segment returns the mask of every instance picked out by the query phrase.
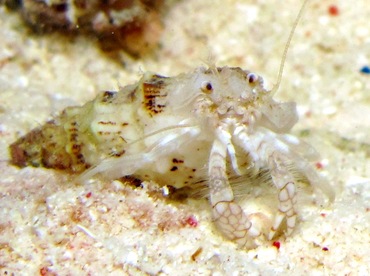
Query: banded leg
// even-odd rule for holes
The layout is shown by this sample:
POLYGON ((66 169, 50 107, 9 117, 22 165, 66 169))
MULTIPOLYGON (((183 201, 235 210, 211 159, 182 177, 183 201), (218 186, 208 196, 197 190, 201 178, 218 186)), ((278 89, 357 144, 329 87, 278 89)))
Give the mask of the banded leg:
POLYGON ((278 190, 279 208, 278 214, 276 216, 270 231, 269 236, 270 241, 275 235, 284 218, 286 218, 287 230, 287 235, 290 235, 293 231, 296 224, 296 220, 297 216, 295 209, 296 197, 296 187, 295 183, 294 178, 283 161, 279 158, 278 153, 270 155, 268 162, 272 178, 274 184, 278 190))
POLYGON ((230 187, 226 173, 226 164, 227 146, 218 140, 215 140, 212 146, 209 163, 209 177, 210 201, 213 207, 213 215, 216 224, 221 232, 228 238, 238 243, 238 245, 244 246, 248 240, 248 236, 252 237, 256 237, 260 235, 259 231, 253 227, 247 216, 238 204, 234 202, 234 196, 231 187, 230 187))

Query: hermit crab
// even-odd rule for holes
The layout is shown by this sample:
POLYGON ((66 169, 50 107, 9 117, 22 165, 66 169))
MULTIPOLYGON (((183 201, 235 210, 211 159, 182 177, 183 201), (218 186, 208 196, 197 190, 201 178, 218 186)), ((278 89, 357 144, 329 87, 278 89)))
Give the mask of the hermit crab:
MULTIPOLYGON (((254 226, 248 217, 248 213, 236 202, 230 179, 247 175, 253 178, 260 174, 266 175, 276 188, 279 204, 277 213, 269 234, 271 240, 285 218, 288 235, 292 232, 296 224, 296 175, 330 195, 330 189, 310 162, 317 157, 314 150, 298 138, 288 133, 298 120, 296 104, 292 102, 277 102, 273 97, 278 85, 270 91, 264 87, 262 78, 256 74, 238 67, 221 67, 199 68, 190 73, 169 77, 146 72, 138 83, 124 87, 117 92, 107 91, 100 94, 93 100, 80 107, 68 107, 58 117, 35 129, 11 145, 10 150, 13 164, 21 167, 30 165, 59 169, 78 174, 78 180, 84 182, 98 174, 114 179, 126 176, 133 176, 142 180, 152 180, 163 185, 170 185, 177 188, 190 187, 200 182, 206 183, 214 220, 218 228, 225 236, 241 245, 260 235, 261 230, 254 226)), ((282 72, 281 65, 278 84, 282 72)))

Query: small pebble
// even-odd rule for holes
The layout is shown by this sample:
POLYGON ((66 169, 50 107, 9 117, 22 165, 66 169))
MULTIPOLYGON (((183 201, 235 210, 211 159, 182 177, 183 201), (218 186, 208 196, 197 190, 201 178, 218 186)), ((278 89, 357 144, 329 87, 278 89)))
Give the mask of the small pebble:
POLYGON ((360 72, 366 74, 370 74, 370 67, 368 66, 363 66, 360 70, 360 72))

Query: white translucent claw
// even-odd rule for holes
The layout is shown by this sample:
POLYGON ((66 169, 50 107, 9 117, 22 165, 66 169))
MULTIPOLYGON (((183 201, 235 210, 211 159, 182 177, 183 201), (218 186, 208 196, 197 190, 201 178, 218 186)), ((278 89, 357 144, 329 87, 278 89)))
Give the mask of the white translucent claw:
POLYGON ((295 210, 292 210, 292 214, 287 214, 287 235, 290 235, 293 231, 296 224, 296 220, 297 216, 295 212, 293 211, 295 210))
POLYGON ((286 218, 287 231, 287 235, 289 235, 293 232, 296 222, 296 213, 294 209, 295 204, 296 200, 295 183, 293 182, 287 182, 279 191, 279 211, 275 218, 274 222, 271 228, 269 235, 270 241, 275 235, 284 218, 286 218))
POLYGON ((223 201, 217 203, 213 208, 213 215, 215 219, 215 222, 219 229, 225 236, 231 240, 235 241, 238 245, 243 246, 249 241, 249 237, 255 238, 260 235, 260 231, 252 226, 252 224, 247 217, 240 206, 236 203, 232 201, 223 201))

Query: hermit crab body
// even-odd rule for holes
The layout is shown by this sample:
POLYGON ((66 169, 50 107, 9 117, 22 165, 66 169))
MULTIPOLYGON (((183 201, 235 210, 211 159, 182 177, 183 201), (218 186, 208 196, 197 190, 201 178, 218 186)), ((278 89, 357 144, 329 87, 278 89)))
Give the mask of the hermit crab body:
POLYGON ((206 180, 209 192, 209 200, 213 209, 213 217, 219 229, 225 236, 241 245, 246 244, 251 237, 260 236, 260 231, 250 221, 247 215, 234 199, 234 194, 229 182, 230 178, 268 170, 269 176, 277 190, 279 203, 278 212, 269 235, 271 239, 285 217, 288 235, 292 232, 296 223, 296 180, 294 176, 298 172, 309 182, 318 187, 325 184, 308 161, 316 156, 312 148, 293 136, 286 134, 297 121, 297 113, 295 103, 279 103, 274 100, 271 91, 264 89, 262 78, 251 72, 234 67, 197 68, 191 73, 169 78, 147 72, 137 84, 124 87, 118 92, 105 91, 95 99, 81 107, 69 107, 57 118, 34 130, 10 146, 12 162, 20 167, 29 165, 60 169, 81 174, 79 180, 85 181, 97 174, 103 174, 110 178, 116 178, 131 175, 143 180, 150 179, 164 185, 171 185, 177 187, 191 186, 195 183, 206 180))

